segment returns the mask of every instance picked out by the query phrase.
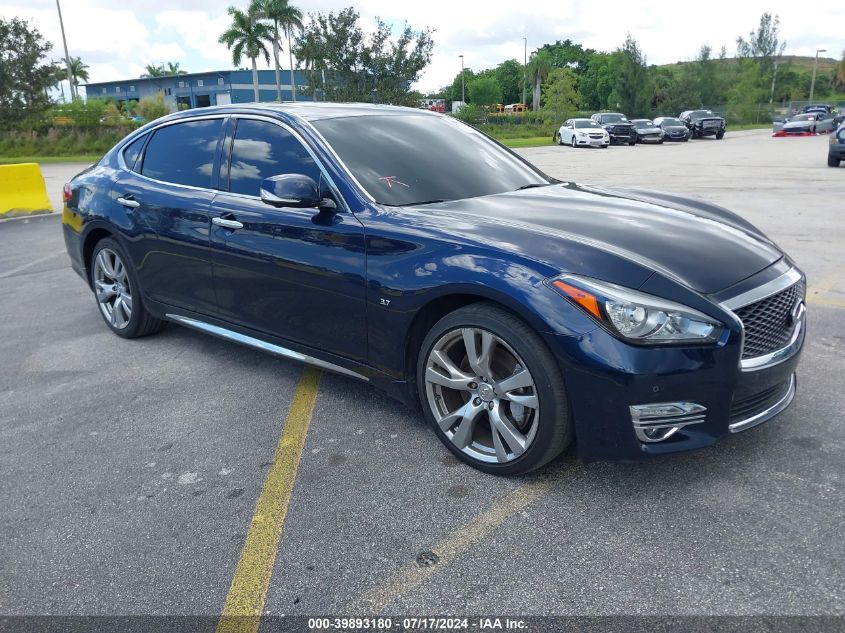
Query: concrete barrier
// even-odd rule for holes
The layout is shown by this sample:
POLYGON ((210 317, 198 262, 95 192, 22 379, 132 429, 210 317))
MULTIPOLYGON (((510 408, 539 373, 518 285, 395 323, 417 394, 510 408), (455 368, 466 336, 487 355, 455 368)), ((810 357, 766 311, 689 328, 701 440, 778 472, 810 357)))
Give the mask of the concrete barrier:
POLYGON ((48 213, 52 211, 51 204, 47 195, 46 186, 38 164, 34 163, 21 163, 23 164, 0 165, 0 218, 4 218, 35 213, 48 213))

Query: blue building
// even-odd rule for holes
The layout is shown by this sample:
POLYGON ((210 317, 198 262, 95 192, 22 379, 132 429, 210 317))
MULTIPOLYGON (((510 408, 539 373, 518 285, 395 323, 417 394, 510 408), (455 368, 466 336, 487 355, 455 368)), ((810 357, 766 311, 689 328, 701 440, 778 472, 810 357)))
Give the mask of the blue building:
MULTIPOLYGON (((160 77, 140 78, 118 81, 85 84, 87 98, 110 98, 120 102, 136 100, 162 92, 166 101, 175 112, 181 105, 190 108, 253 102, 254 94, 251 70, 222 70, 160 77)), ((259 101, 276 101, 275 70, 259 70, 259 101)), ((296 69, 294 73, 298 100, 313 100, 310 95, 303 94, 303 89, 307 87, 306 71, 296 69)), ((292 100, 292 89, 289 70, 282 70, 280 75, 282 100, 292 100)))

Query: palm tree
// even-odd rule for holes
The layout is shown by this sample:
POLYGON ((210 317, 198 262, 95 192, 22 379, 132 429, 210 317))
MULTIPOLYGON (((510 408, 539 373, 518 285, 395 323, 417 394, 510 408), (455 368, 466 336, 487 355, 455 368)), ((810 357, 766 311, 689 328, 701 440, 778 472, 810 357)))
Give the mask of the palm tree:
POLYGON ((230 5, 228 12, 232 19, 232 24, 220 37, 218 41, 226 45, 232 52, 232 59, 235 66, 239 66, 244 55, 252 61, 252 69, 254 96, 255 102, 260 101, 257 65, 257 59, 261 54, 269 65, 270 56, 264 42, 270 40, 272 32, 269 26, 257 20, 252 16, 230 5))
POLYGON ((167 74, 163 64, 147 64, 145 67, 145 73, 141 75, 141 78, 161 77, 167 74))
POLYGON ((296 101, 296 89, 292 58, 292 53, 290 37, 293 30, 302 28, 302 14, 301 10, 289 4, 288 0, 252 0, 249 12, 257 18, 272 22, 272 35, 273 53, 275 64, 275 75, 277 94, 277 100, 281 101, 281 88, 279 55, 281 51, 280 31, 286 35, 289 53, 292 93, 292 99, 296 101))
POLYGON ((83 63, 79 57, 71 57, 69 67, 70 74, 72 78, 73 84, 71 88, 72 95, 76 98, 78 98, 78 87, 81 80, 86 82, 89 80, 88 65, 83 63))
POLYGON ((527 70, 529 78, 533 84, 533 95, 532 108, 534 112, 539 111, 540 107, 541 90, 542 82, 548 75, 552 68, 552 60, 548 52, 543 49, 532 54, 528 64, 527 70))
POLYGON ((180 75, 187 74, 187 71, 180 69, 180 62, 167 62, 165 70, 165 75, 180 75))

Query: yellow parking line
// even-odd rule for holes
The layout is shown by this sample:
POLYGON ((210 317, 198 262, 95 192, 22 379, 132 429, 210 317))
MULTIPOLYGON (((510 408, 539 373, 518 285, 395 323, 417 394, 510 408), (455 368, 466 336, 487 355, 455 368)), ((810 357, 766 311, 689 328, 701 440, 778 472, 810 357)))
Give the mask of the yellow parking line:
POLYGON ((816 305, 845 308, 845 301, 833 299, 820 298, 814 297, 808 297, 807 302, 816 305))
POLYGON ((296 389, 276 451, 274 461, 265 479, 227 597, 223 611, 217 627, 217 633, 256 633, 258 629, 280 541, 301 455, 312 416, 320 378, 320 371, 311 367, 305 367, 296 389))
POLYGON ((466 551, 486 538, 501 525, 504 521, 547 493, 553 486, 554 480, 547 479, 523 485, 508 494, 486 511, 435 545, 432 550, 439 558, 438 564, 430 567, 422 567, 413 562, 398 572, 387 582, 370 590, 349 607, 349 612, 355 614, 378 614, 391 602, 420 584, 466 551))

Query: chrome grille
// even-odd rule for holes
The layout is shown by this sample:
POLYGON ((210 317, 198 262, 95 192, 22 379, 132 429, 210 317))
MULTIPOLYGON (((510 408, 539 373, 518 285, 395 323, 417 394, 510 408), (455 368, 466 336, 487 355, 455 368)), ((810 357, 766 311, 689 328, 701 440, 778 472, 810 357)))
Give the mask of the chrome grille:
POLYGON ((781 349, 788 344, 795 328, 791 313, 797 302, 804 299, 804 283, 800 281, 781 292, 735 310, 736 314, 744 325, 745 337, 742 359, 754 358, 781 349))

